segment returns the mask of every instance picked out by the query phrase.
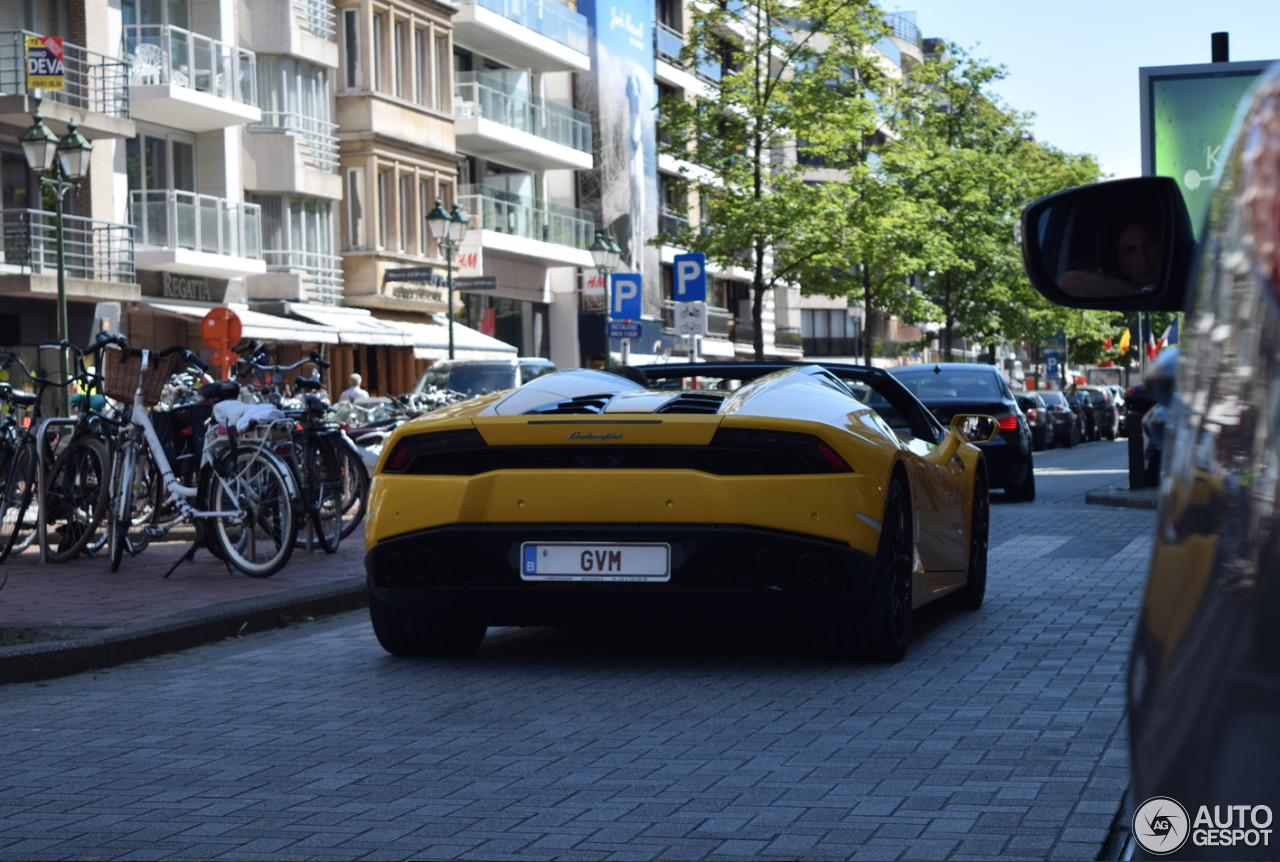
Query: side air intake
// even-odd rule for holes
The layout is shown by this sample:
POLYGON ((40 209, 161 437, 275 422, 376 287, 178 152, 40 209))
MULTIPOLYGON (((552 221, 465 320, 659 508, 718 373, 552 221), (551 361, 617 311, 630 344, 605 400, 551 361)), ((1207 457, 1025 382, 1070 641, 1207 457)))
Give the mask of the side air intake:
POLYGON ((717 414, 723 405, 725 397, 724 393, 699 391, 687 391, 673 398, 654 411, 655 413, 672 414, 717 414))

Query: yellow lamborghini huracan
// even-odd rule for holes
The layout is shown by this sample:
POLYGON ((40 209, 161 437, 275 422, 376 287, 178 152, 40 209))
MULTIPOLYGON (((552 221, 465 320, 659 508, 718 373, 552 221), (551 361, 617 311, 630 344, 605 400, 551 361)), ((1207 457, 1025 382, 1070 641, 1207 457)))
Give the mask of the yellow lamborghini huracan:
POLYGON ((911 609, 948 595, 965 609, 979 607, 985 593, 988 532, 988 477, 982 454, 973 443, 989 441, 997 429, 990 416, 956 416, 945 429, 903 385, 879 368, 774 363, 645 366, 637 381, 613 372, 580 369, 552 373, 514 389, 448 406, 405 424, 386 442, 372 484, 366 538, 366 568, 372 626, 383 648, 397 655, 462 655, 476 650, 489 626, 691 622, 802 624, 822 655, 900 660, 909 644, 911 609))

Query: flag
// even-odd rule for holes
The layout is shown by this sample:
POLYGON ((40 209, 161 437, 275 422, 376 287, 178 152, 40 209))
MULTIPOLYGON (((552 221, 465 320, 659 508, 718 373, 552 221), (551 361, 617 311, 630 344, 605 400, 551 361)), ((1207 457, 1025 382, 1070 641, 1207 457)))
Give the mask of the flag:
POLYGON ((1126 354, 1130 346, 1130 329, 1126 327, 1120 339, 1118 347, 1119 353, 1122 355, 1126 354))
POLYGON ((1147 358, 1149 362, 1154 360, 1157 351, 1157 347, 1153 331, 1148 330, 1147 349, 1147 358))
POLYGON ((1106 351, 1110 351, 1112 348, 1112 337, 1106 337, 1103 341, 1103 349, 1106 351))
POLYGON ((1178 343, 1178 318, 1175 316, 1162 335, 1160 342, 1161 349, 1166 346, 1173 345, 1178 343))

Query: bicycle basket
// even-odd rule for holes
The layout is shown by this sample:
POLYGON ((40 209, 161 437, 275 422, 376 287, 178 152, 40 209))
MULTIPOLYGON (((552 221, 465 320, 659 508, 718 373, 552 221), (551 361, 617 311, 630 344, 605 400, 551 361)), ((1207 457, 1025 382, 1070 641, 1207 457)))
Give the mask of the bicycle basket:
MULTIPOLYGON (((132 404, 137 387, 141 365, 141 351, 107 349, 102 351, 103 373, 103 393, 114 400, 127 404, 132 404)), ((145 407, 153 407, 159 403, 162 391, 170 376, 180 369, 181 355, 177 353, 158 359, 153 352, 149 358, 143 392, 143 402, 145 407)))

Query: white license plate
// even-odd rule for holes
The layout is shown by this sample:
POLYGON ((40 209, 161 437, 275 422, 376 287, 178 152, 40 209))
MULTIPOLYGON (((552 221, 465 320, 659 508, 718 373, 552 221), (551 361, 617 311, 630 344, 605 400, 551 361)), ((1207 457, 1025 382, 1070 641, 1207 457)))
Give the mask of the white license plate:
POLYGON ((665 543, 629 543, 597 544, 599 543, 522 543, 521 564, 521 579, 528 581, 592 581, 665 582, 670 580, 670 546, 665 543))

